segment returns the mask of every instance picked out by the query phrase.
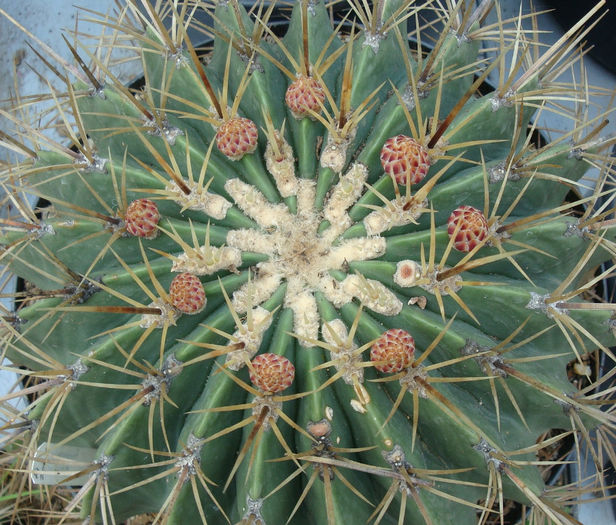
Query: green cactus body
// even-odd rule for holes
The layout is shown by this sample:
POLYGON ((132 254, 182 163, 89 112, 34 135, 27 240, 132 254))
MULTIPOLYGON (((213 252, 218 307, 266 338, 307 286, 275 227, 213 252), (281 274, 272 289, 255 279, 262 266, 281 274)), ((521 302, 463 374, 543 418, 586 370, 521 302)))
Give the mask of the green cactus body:
MULTIPOLYGON (((295 3, 283 38, 271 31, 269 4, 258 4, 248 13, 234 1, 195 5, 212 16, 213 50, 202 63, 187 36, 193 1, 146 8, 139 24, 122 17, 114 27, 135 39, 145 72, 145 85, 138 92, 121 85, 87 47, 73 50, 83 58, 83 73, 58 100, 58 108, 77 124, 73 150, 3 142, 31 157, 3 171, 3 186, 12 193, 22 215, 5 221, 3 264, 37 288, 4 321, 4 354, 43 380, 24 419, 22 465, 30 465, 40 444, 52 451, 72 446, 89 450, 93 462, 66 468, 86 478, 63 514, 111 524, 135 514, 154 513, 156 523, 315 523, 482 524, 502 512, 502 499, 516 500, 552 523, 576 523, 546 491, 536 452, 553 442, 541 436, 552 429, 564 429, 583 442, 589 429, 613 429, 614 418, 590 388, 579 392, 567 377, 567 365, 594 351, 610 353, 612 305, 587 301, 597 265, 613 255, 614 232, 607 213, 614 193, 603 170, 589 198, 562 204, 592 163, 602 165, 609 139, 597 139, 598 123, 577 121, 570 139, 533 147, 525 136, 537 106, 547 111, 560 94, 552 76, 562 62, 538 59, 527 68, 526 56, 535 52, 533 37, 511 31, 516 21, 504 22, 497 37, 480 24, 492 2, 473 9, 462 2, 451 11, 417 3, 381 0, 368 12, 360 2, 350 2, 354 15, 338 25, 321 1, 295 3), (412 184, 388 174, 383 145, 397 135, 411 136, 430 167, 412 184), (370 358, 371 345, 388 329, 404 329, 415 341, 413 358, 396 373, 384 374, 370 358), (266 353, 287 357, 296 369, 291 388, 263 392, 250 381, 255 356, 266 353), (419 55, 409 49, 406 27, 417 16, 436 14, 437 39, 431 52, 419 55), (454 209, 472 206, 485 226, 465 252, 453 247, 469 224, 448 222, 454 209), (298 119, 285 103, 286 88, 302 76, 295 101, 319 100, 298 119), (476 94, 484 69, 502 71, 500 83, 487 95, 476 94), (501 53, 487 66, 477 57, 484 39, 501 53), (22 190, 49 201, 47 209, 27 208, 22 190), (199 277, 206 301, 190 276, 170 293, 170 283, 180 272, 199 277), (129 234, 127 221, 149 228, 150 234, 129 234), (254 144, 247 122, 252 120, 259 138, 254 144), (147 218, 154 202, 161 217, 147 218), (174 20, 170 30, 163 29, 165 16, 174 20), (582 217, 573 216, 575 206, 585 207, 582 217), (507 71, 503 55, 516 65, 507 71), (145 200, 127 212, 130 202, 145 200)), ((414 29, 410 35, 425 45, 424 31, 414 29)), ((413 164, 408 150, 391 153, 413 164)))

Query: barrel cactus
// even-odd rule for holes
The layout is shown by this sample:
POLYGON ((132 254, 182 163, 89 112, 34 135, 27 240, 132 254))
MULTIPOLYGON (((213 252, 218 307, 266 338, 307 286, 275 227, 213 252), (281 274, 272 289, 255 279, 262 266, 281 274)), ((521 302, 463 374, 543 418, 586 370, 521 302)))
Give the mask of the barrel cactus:
POLYGON ((577 523, 568 506, 577 492, 547 488, 543 469, 563 459, 544 452, 564 439, 585 450, 600 469, 615 422, 587 356, 613 358, 613 305, 597 299, 597 285, 614 270, 613 186, 608 151, 614 140, 602 137, 603 119, 585 119, 584 106, 591 91, 582 74, 573 85, 559 80, 562 71, 579 69, 578 47, 601 4, 551 48, 539 45, 535 14, 487 23, 488 12, 500 14, 498 2, 418 2, 395 0, 326 5, 321 0, 244 5, 235 0, 215 2, 189 1, 128 3, 113 16, 99 18, 105 34, 97 50, 67 38, 74 62, 62 62, 47 49, 48 73, 65 79, 65 91, 53 91, 54 114, 27 124, 28 98, 3 112, 17 132, 0 137, 16 161, 1 168, 8 212, 2 223, 2 263, 25 284, 15 292, 15 311, 3 316, 3 355, 19 366, 29 405, 13 411, 3 431, 13 431, 5 452, 16 490, 27 491, 32 481, 58 487, 46 490, 49 520, 114 523, 147 512, 155 523, 329 524, 350 523, 446 524, 503 523, 508 502, 517 502, 530 523, 577 523), (130 43, 143 65, 143 84, 128 87, 115 78, 108 49, 130 43), (555 111, 570 119, 571 128, 560 135, 541 133, 538 116, 555 111), (63 128, 69 145, 44 137, 44 127, 63 128), (497 84, 487 89, 484 80, 494 71, 497 84), (209 41, 203 53, 193 31, 209 41))

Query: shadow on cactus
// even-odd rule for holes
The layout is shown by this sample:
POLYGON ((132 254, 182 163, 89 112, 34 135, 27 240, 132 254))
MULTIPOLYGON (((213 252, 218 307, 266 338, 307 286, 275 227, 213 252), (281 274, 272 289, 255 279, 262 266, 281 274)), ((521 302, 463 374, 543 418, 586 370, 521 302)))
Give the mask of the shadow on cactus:
MULTIPOLYGON (((598 351, 613 359, 612 304, 591 301, 595 285, 614 271, 613 174, 607 151, 615 140, 600 138, 605 117, 585 120, 584 102, 596 92, 581 79, 573 86, 560 81, 561 72, 581 66, 578 46, 588 32, 581 22, 550 48, 539 46, 534 14, 490 23, 490 11, 500 14, 498 3, 381 1, 324 7, 322 2, 254 4, 249 11, 233 0, 215 5, 198 1, 127 4, 112 18, 98 18, 105 31, 96 50, 67 40, 75 64, 45 57, 49 73, 65 80, 65 90, 48 95, 56 102, 54 123, 71 136, 70 148, 53 141, 26 119, 31 101, 23 98, 2 114, 14 122, 15 132, 0 139, 18 160, 1 172, 11 212, 3 221, 3 265, 30 285, 15 295, 17 310, 3 317, 3 355, 21 367, 30 404, 23 411, 8 408, 6 456, 15 470, 15 488, 27 492, 31 482, 68 487, 63 511, 49 509, 50 523, 80 518, 92 523, 116 523, 138 513, 153 513, 155 523, 386 523, 434 525, 504 523, 505 499, 523 504, 532 523, 578 523, 569 511, 578 491, 553 496, 541 477, 545 449, 572 435, 577 448, 586 447, 600 472, 616 421, 605 395, 594 392, 610 378, 594 380, 580 391, 567 378, 567 365, 598 351), (108 50, 129 40, 144 68, 144 87, 129 89, 115 78, 108 50), (572 127, 543 145, 530 141, 543 113, 566 114, 572 127), (214 40, 213 50, 202 61, 188 35, 189 27, 214 40), (280 12, 290 17, 284 37, 270 28, 280 12), (424 46, 433 34, 430 53, 410 52, 409 37, 424 46), (491 72, 498 82, 489 94, 477 91, 491 72), (45 210, 28 204, 27 193, 51 203, 45 210), (211 23, 196 21, 205 10, 211 23), (581 196, 565 202, 571 189, 581 196)), ((603 487, 599 472, 590 486, 603 487)))

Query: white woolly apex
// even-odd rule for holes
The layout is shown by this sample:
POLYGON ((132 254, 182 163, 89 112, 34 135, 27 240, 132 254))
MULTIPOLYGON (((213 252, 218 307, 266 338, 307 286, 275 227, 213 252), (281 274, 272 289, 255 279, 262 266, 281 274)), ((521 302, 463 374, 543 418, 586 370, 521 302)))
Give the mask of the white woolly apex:
POLYGON ((157 301, 153 302, 148 305, 149 308, 157 308, 162 312, 159 314, 146 314, 142 315, 140 324, 138 325, 142 328, 149 328, 153 326, 157 328, 161 328, 166 325, 175 325, 177 320, 181 314, 179 311, 170 304, 159 298, 157 301))
POLYGON ((273 204, 267 201, 263 194, 253 186, 245 183, 239 179, 229 179, 225 184, 225 189, 231 196, 239 208, 258 223, 261 227, 265 228, 273 226, 279 226, 291 220, 290 214, 286 205, 282 203, 278 204, 273 204))
POLYGON ((353 226, 353 222, 350 218, 348 213, 341 214, 340 221, 330 225, 328 228, 321 232, 321 237, 324 241, 330 245, 334 244, 343 233, 353 226))
POLYGON ((233 308, 239 313, 243 313, 260 304, 267 300, 278 288, 281 282, 281 274, 268 271, 269 265, 265 263, 257 278, 248 281, 233 293, 232 302, 233 308))
MULTIPOLYGON (((320 319, 314 292, 321 291, 337 308, 352 301, 354 297, 365 298, 366 307, 387 315, 396 315, 403 304, 382 285, 363 280, 365 290, 358 284, 351 286, 355 279, 339 283, 329 274, 330 270, 345 270, 349 262, 370 260, 382 256, 386 250, 386 240, 378 236, 354 238, 339 241, 339 235, 353 224, 346 210, 361 196, 368 174, 365 165, 355 163, 335 186, 327 204, 326 211, 332 225, 321 233, 319 229, 324 217, 315 207, 316 193, 316 181, 308 179, 297 178, 297 212, 293 214, 282 204, 270 204, 259 191, 238 179, 228 180, 225 187, 239 208, 258 222, 262 229, 241 229, 228 231, 226 245, 237 250, 264 254, 269 260, 258 263, 256 276, 233 293, 232 308, 241 314, 269 299, 284 281, 287 285, 283 304, 294 312, 294 330, 301 345, 308 345, 318 338, 320 319)), ((367 394, 361 394, 360 399, 368 399, 367 394)))
POLYGON ((331 169, 336 173, 340 173, 344 167, 346 161, 347 151, 350 144, 354 139, 356 132, 355 126, 345 137, 339 137, 334 134, 328 134, 327 142, 321 153, 320 162, 321 167, 331 169))
POLYGON ((295 169, 294 158, 292 149, 284 138, 276 131, 276 137, 278 141, 278 147, 282 156, 277 158, 274 148, 269 140, 265 152, 266 167, 269 173, 274 177, 278 191, 283 198, 298 194, 298 181, 295 175, 295 169))
POLYGON ((415 203, 411 197, 411 201, 400 198, 389 201, 385 206, 377 209, 364 218, 363 223, 368 235, 377 235, 394 227, 407 225, 412 223, 416 224, 418 219, 427 208, 428 203, 427 200, 421 203, 415 203), (411 202, 410 206, 407 204, 411 202))
POLYGON ((379 237, 371 237, 369 238, 354 238, 343 241, 339 246, 332 248, 326 259, 326 266, 331 269, 341 269, 348 262, 374 259, 384 254, 386 249, 386 239, 379 237))
POLYGON ((333 304, 337 309, 353 300, 353 295, 343 288, 343 282, 338 281, 329 275, 325 275, 320 280, 318 284, 319 290, 323 293, 327 300, 333 304))
POLYGON ((396 271, 393 277, 396 284, 402 287, 409 287, 414 286, 417 280, 421 275, 421 268, 415 261, 409 260, 402 260, 397 263, 396 271))
POLYGON ((340 218, 337 222, 333 223, 326 229, 321 233, 321 237, 324 241, 330 245, 334 244, 341 234, 345 232, 349 228, 354 224, 350 217, 347 213, 343 213, 340 218))
POLYGON ((361 196, 368 173, 366 166, 360 163, 353 163, 345 175, 341 177, 339 181, 335 186, 324 210, 324 218, 334 225, 340 222, 346 214, 346 210, 352 206, 361 196))
POLYGON ((241 251, 236 248, 230 247, 220 247, 203 245, 192 254, 181 253, 175 260, 171 269, 172 272, 188 272, 197 275, 210 275, 222 269, 228 269, 234 272, 241 264, 241 251))
POLYGON ((316 194, 316 183, 314 180, 306 179, 300 179, 297 197, 297 204, 298 214, 314 214, 314 206, 316 194))
POLYGON ((275 253, 276 247, 275 242, 275 238, 265 233, 262 233, 252 229, 240 229, 238 230, 232 230, 227 233, 226 241, 228 246, 244 251, 255 252, 271 255, 275 253))
POLYGON ((192 181, 183 181, 191 191, 187 196, 175 183, 168 184, 165 190, 170 195, 172 199, 184 209, 200 210, 210 217, 217 219, 225 219, 228 209, 233 205, 222 196, 207 191, 196 182, 192 181))
POLYGON ((389 316, 396 315, 401 311, 403 304, 396 296, 395 294, 379 281, 368 279, 358 275, 349 275, 344 280, 341 287, 350 295, 357 298, 368 308, 378 313, 389 316))
POLYGON ((319 321, 320 319, 316 301, 312 293, 307 290, 302 290, 304 285, 302 280, 298 278, 290 278, 288 281, 288 289, 285 298, 285 306, 293 311, 294 317, 294 331, 298 338, 299 343, 303 346, 313 346, 309 341, 318 339, 319 321))
POLYGON ((270 327, 272 320, 271 312, 257 305, 249 314, 245 323, 234 333, 229 345, 241 345, 242 347, 227 354, 226 361, 227 367, 233 371, 237 371, 244 366, 246 362, 251 360, 258 351, 261 345, 264 332, 270 327))

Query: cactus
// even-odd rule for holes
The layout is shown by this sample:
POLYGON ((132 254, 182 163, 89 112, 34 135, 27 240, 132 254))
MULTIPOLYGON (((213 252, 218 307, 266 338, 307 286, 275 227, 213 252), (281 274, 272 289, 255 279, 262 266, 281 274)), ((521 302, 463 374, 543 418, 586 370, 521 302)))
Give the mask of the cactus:
MULTIPOLYGON (((317 0, 244 6, 236 0, 216 2, 128 2, 115 16, 99 18, 105 32, 96 50, 67 39, 74 64, 48 52, 48 72, 65 80, 66 90, 48 95, 55 103, 53 118, 34 119, 66 130, 69 146, 45 137, 43 124, 28 123, 29 99, 19 99, 4 114, 16 130, 0 137, 16 161, 1 168, 9 209, 2 223, 2 265, 27 283, 14 294, 16 309, 2 316, 3 355, 19 366, 29 404, 24 411, 13 410, 3 430, 11 433, 5 453, 16 492, 28 490, 29 480, 58 485, 62 510, 51 494, 46 498, 48 522, 66 522, 78 516, 90 523, 117 523, 133 515, 151 512, 155 523, 330 524, 365 522, 432 525, 504 523, 506 501, 518 502, 530 523, 577 523, 569 507, 586 487, 547 487, 543 471, 555 462, 543 451, 568 438, 601 469, 616 422, 605 393, 594 390, 607 382, 586 371, 588 355, 613 360, 612 304, 597 300, 596 284, 614 271, 613 174, 607 151, 615 140, 601 137, 604 118, 586 120, 582 106, 591 90, 582 74, 575 86, 560 81, 560 72, 579 67, 578 46, 588 31, 581 22, 550 48, 538 45, 535 14, 487 24, 489 10, 500 13, 498 2, 413 2, 394 0, 327 5, 317 0), (143 64, 144 86, 129 88, 115 78, 107 50, 128 41, 143 64), (553 111, 568 116, 572 127, 565 134, 536 142, 539 115, 553 111), (189 27, 214 41, 203 56, 189 36, 189 27), (290 17, 283 37, 275 28, 278 15, 290 17), (498 82, 486 94, 485 79, 494 71, 498 82), (198 22, 195 13, 206 11, 212 23, 198 22)), ((13 518, 30 504, 26 493, 18 496, 13 518)), ((601 474, 594 475, 591 487, 602 486, 601 474)), ((601 10, 601 1, 582 23, 601 10)))

